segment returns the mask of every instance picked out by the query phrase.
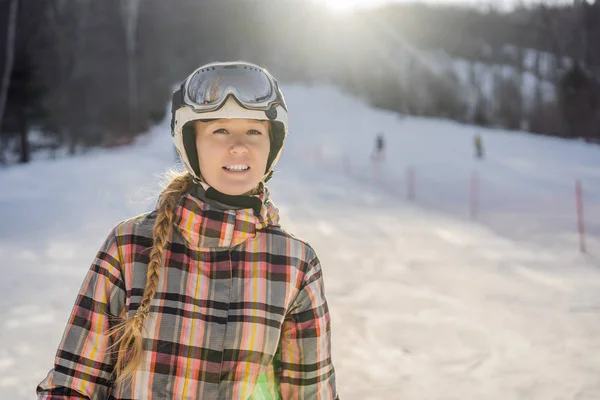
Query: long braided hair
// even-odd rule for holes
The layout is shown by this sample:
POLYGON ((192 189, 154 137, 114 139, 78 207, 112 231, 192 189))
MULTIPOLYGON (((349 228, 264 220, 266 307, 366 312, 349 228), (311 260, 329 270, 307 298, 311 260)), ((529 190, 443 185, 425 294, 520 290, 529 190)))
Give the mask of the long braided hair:
POLYGON ((132 378, 142 361, 142 329, 145 319, 148 315, 151 303, 157 291, 164 249, 171 234, 175 209, 180 197, 193 185, 193 176, 188 172, 176 174, 171 172, 172 179, 169 184, 161 193, 155 222, 153 228, 153 245, 150 252, 150 259, 148 267, 146 284, 140 305, 133 316, 125 319, 110 329, 107 334, 116 339, 109 349, 116 352, 117 358, 114 370, 115 376, 115 383, 120 384, 132 378))

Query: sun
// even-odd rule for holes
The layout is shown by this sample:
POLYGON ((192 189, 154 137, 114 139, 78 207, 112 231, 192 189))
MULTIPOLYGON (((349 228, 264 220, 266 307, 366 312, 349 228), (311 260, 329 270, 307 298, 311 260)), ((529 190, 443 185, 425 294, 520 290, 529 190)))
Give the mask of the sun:
POLYGON ((345 12, 350 11, 356 9, 359 5, 364 5, 369 1, 361 0, 320 0, 316 2, 319 3, 330 10, 336 12, 345 12))

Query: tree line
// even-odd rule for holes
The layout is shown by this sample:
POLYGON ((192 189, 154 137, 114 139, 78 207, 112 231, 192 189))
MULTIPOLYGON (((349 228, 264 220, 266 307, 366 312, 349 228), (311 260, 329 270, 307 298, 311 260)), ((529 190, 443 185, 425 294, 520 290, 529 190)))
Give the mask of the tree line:
POLYGON ((538 133, 600 141, 600 1, 577 0, 571 5, 523 7, 508 11, 413 4, 397 4, 349 15, 333 15, 310 1, 284 0, 102 0, 0 0, 0 163, 11 152, 18 152, 20 161, 27 162, 39 141, 27 140, 33 130, 47 139, 47 146, 66 148, 71 155, 94 146, 116 146, 129 143, 139 134, 166 116, 168 100, 174 85, 197 66, 208 61, 241 59, 264 65, 284 82, 328 82, 367 99, 378 107, 412 115, 437 116, 475 124, 527 130, 538 133))

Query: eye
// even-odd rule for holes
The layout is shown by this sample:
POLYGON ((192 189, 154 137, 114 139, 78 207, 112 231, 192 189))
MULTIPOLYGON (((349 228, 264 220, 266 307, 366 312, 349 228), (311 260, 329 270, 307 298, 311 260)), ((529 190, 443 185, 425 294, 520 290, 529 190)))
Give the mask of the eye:
POLYGON ((217 130, 216 130, 212 133, 219 134, 226 134, 228 133, 226 129, 222 128, 217 130))
POLYGON ((249 130, 247 133, 247 134, 252 135, 262 135, 262 132, 261 132, 257 130, 249 130))

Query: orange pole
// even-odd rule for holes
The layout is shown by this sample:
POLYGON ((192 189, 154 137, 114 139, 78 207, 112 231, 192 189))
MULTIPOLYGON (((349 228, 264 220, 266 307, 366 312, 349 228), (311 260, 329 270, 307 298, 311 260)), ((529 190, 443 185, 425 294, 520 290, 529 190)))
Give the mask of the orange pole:
POLYGON ((583 201, 583 194, 581 182, 577 181, 575 186, 576 202, 577 206, 578 226, 579 235, 580 243, 580 250, 582 253, 586 253, 585 234, 584 214, 583 201))

